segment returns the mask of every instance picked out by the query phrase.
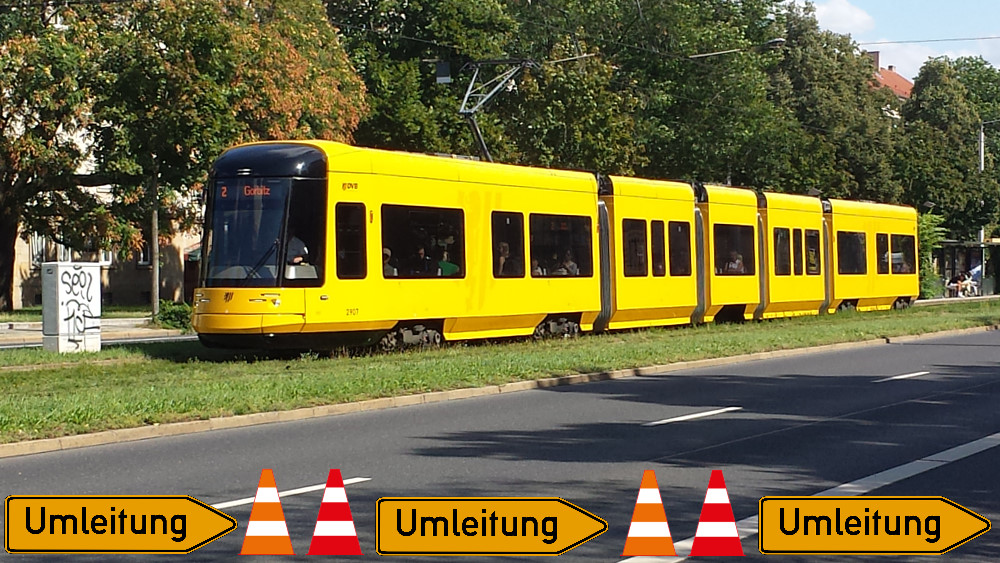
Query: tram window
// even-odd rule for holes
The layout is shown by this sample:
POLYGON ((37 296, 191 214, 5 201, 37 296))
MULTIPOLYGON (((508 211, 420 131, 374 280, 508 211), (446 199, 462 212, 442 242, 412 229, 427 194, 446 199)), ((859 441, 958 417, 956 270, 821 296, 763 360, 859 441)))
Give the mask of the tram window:
POLYGON ((838 266, 838 274, 867 274, 866 244, 866 236, 864 232, 837 231, 837 238, 838 266))
POLYGON ((652 270, 653 276, 661 277, 666 275, 665 236, 664 222, 656 220, 651 222, 651 239, 652 261, 652 270))
POLYGON ((507 212, 492 212, 493 271, 494 277, 501 278, 513 277, 518 278, 524 278, 524 237, 523 214, 507 212))
POLYGON ((808 229, 805 232, 806 256, 806 271, 807 275, 819 275, 821 272, 821 267, 820 234, 818 230, 808 229))
POLYGON ((788 228, 773 228, 775 256, 775 274, 783 276, 791 275, 790 239, 789 241, 790 232, 788 228))
POLYGON ((538 269, 532 268, 532 277, 552 277, 571 276, 592 277, 593 271, 591 217, 582 216, 531 214, 529 218, 530 242, 530 254, 532 263, 538 262, 538 269))
POLYGON ((754 227, 745 225, 717 224, 714 226, 715 264, 716 274, 726 276, 755 275, 754 235, 754 227))
POLYGON ((646 234, 646 220, 624 219, 623 224, 622 250, 624 266, 624 276, 629 277, 643 277, 648 276, 646 234))
POLYGON ((365 238, 366 218, 365 205, 358 203, 338 203, 335 209, 336 231, 336 265, 338 279, 363 279, 366 275, 366 243, 365 238))
POLYGON ((289 199, 284 248, 284 274, 283 285, 287 287, 317 287, 323 285, 327 235, 326 226, 327 208, 325 182, 321 180, 293 180, 289 199))
POLYGON ((911 235, 894 235, 891 235, 891 244, 892 252, 891 257, 892 273, 897 274, 911 274, 916 272, 914 265, 916 263, 915 246, 915 237, 911 235))
POLYGON ((887 234, 879 233, 876 236, 877 274, 889 274, 889 238, 887 234))
POLYGON ((382 236, 383 256, 389 256, 389 263, 383 268, 385 272, 392 271, 397 277, 407 279, 444 277, 461 278, 465 276, 464 223, 464 212, 460 209, 393 205, 385 204, 382 208, 382 236))
POLYGON ((803 242, 802 235, 802 229, 793 229, 793 241, 792 241, 794 265, 794 275, 803 275, 803 251, 802 246, 803 242))
POLYGON ((670 276, 690 276, 692 272, 691 259, 690 223, 686 222, 672 221, 668 223, 669 235, 669 250, 670 276))
POLYGON ((290 178, 223 178, 216 181, 213 195, 210 200, 211 210, 206 220, 206 233, 205 280, 206 287, 234 286, 273 287, 280 284, 281 256, 284 252, 283 227, 287 220, 288 198, 293 182, 290 178))

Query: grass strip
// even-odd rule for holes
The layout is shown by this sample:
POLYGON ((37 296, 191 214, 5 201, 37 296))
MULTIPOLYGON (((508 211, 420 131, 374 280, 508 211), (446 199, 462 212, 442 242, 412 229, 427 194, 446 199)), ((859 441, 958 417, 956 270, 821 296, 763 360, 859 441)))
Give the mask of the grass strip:
MULTIPOLYGON (((17 310, 0 312, 0 323, 21 322, 42 322, 43 318, 42 311, 42 306, 37 306, 27 307, 17 310)), ((151 314, 149 306, 102 306, 101 314, 102 318, 126 318, 149 317, 151 314)))
POLYGON ((395 354, 354 357, 320 358, 309 354, 272 357, 205 349, 195 342, 117 346, 96 354, 58 355, 36 350, 0 351, 0 366, 44 364, 33 370, 0 370, 0 443, 171 422, 271 411, 510 382, 569 374, 595 372, 782 349, 995 324, 1000 318, 1000 302, 987 301, 916 308, 882 313, 846 313, 833 316, 625 332, 541 342, 520 341, 491 344, 456 345, 436 350, 418 350, 395 354))

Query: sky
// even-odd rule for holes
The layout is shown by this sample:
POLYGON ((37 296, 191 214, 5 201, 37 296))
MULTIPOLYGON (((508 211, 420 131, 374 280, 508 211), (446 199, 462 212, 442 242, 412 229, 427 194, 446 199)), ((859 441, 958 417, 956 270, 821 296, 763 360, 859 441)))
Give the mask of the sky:
POLYGON ((883 68, 893 65, 898 73, 912 80, 916 77, 921 66, 928 58, 945 55, 953 58, 961 56, 981 56, 995 67, 1000 68, 1000 0, 813 0, 820 27, 839 33, 849 34, 866 51, 880 51, 880 64, 883 68), (872 44, 878 42, 974 38, 995 37, 997 39, 982 39, 970 41, 949 41, 914 43, 872 44))

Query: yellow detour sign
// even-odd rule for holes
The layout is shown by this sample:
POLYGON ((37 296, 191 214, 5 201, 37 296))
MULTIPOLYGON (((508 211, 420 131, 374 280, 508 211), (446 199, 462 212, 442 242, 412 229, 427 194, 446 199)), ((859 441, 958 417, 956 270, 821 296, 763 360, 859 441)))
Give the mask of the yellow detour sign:
POLYGON ((377 526, 376 551, 382 555, 560 555, 607 531, 607 523, 602 519, 560 498, 548 497, 519 498, 511 497, 440 497, 402 498, 380 498, 377 502, 377 526))
POLYGON ((238 524, 235 519, 189 496, 178 495, 170 496, 25 496, 15 495, 7 497, 5 505, 5 549, 10 553, 188 553, 201 547, 235 529, 238 524))
POLYGON ((813 497, 763 497, 759 503, 758 535, 759 549, 763 554, 941 554, 986 533, 992 526, 989 520, 944 497, 813 497))

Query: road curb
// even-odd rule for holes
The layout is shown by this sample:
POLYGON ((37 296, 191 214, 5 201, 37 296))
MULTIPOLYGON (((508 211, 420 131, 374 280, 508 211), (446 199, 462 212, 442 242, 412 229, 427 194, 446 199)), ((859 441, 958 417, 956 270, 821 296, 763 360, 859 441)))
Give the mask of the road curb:
POLYGON ((659 376, 682 370, 722 366, 740 363, 875 346, 907 343, 923 339, 956 336, 999 330, 1000 325, 985 326, 913 335, 907 335, 792 349, 762 352, 719 358, 678 362, 668 364, 512 382, 498 385, 431 392, 397 397, 386 397, 356 402, 234 416, 113 430, 48 439, 33 440, 0 445, 0 458, 128 442, 152 438, 183 435, 218 430, 238 428, 278 422, 285 422, 441 402, 631 377, 646 377, 659 376))

